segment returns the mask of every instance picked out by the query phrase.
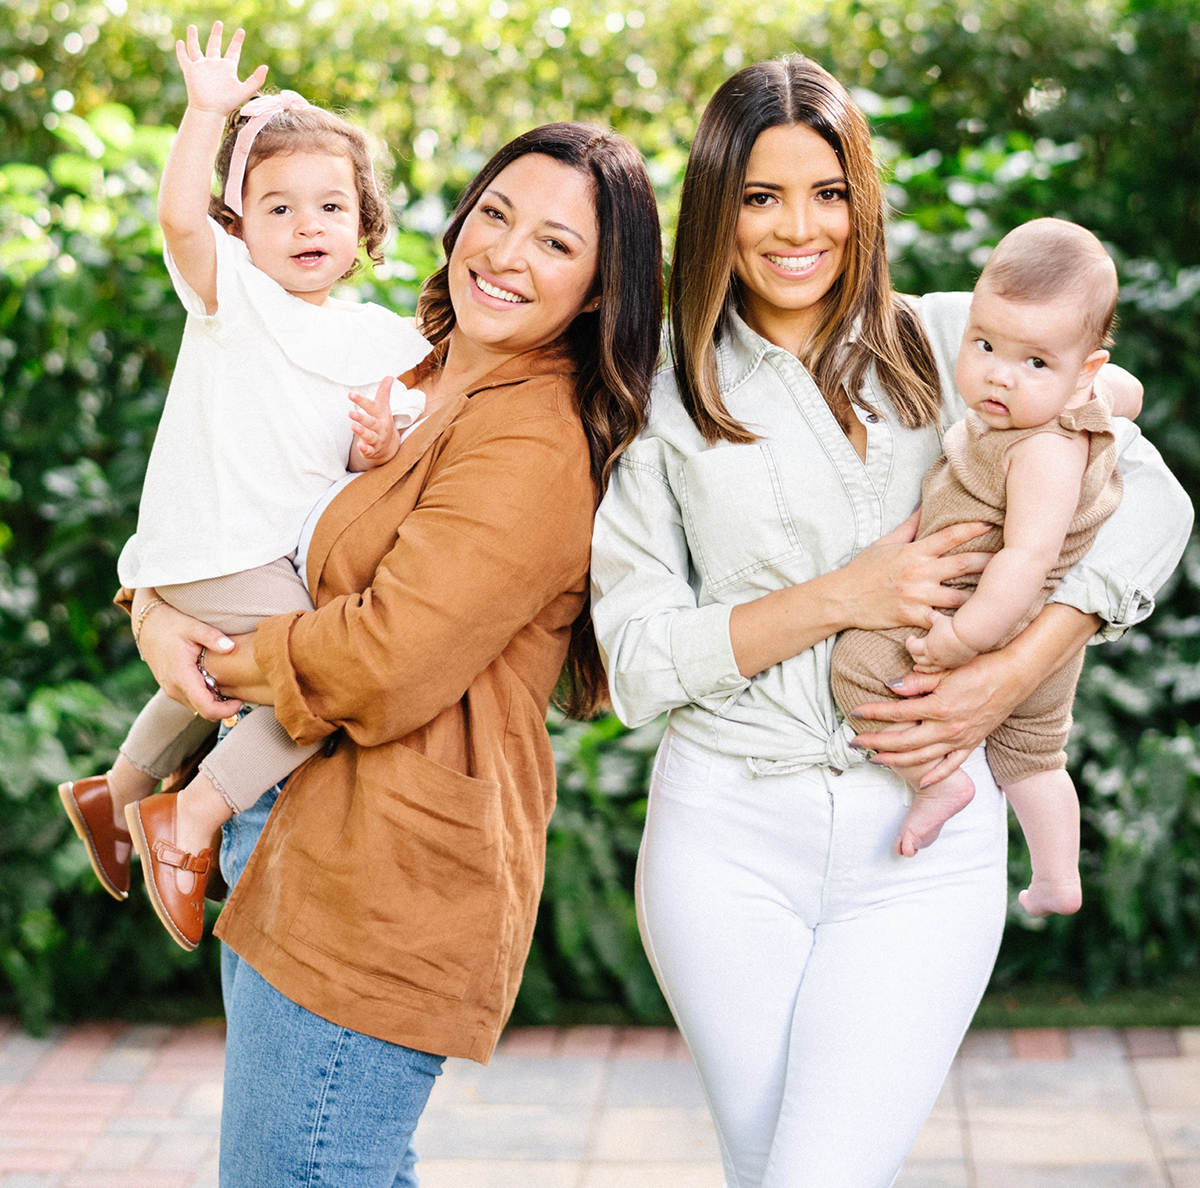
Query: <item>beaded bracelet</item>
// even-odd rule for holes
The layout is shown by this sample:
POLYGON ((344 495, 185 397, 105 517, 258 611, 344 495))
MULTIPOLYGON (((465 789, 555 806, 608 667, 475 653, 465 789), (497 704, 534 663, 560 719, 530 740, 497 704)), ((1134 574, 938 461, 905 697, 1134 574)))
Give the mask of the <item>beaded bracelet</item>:
POLYGON ((217 681, 207 670, 204 665, 204 660, 207 650, 206 646, 201 648, 197 657, 196 664, 206 688, 215 699, 222 702, 233 700, 221 692, 217 681))

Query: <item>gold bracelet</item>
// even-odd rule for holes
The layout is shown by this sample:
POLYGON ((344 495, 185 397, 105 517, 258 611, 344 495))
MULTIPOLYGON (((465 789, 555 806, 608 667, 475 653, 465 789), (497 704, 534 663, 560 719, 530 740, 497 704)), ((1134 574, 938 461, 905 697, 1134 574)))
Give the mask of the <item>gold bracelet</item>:
POLYGON ((149 601, 137 615, 133 627, 133 637, 140 656, 140 638, 145 620, 151 611, 162 605, 168 605, 167 600, 160 597, 149 601))

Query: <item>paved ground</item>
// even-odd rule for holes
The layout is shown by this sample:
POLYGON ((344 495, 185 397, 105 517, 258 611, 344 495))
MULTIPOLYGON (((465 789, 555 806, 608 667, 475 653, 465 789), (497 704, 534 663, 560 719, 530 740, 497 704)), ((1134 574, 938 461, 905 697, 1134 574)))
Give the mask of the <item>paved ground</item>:
MULTIPOLYGON (((1200 1188, 1200 1028, 1195 1029, 974 1032, 969 1035, 938 1104, 896 1188, 1200 1188)), ((512 1030, 489 1068, 449 1061, 418 1132, 423 1188, 722 1188, 715 1139, 687 1053, 673 1032, 653 1029, 575 1028, 512 1030)), ((65 1029, 39 1041, 0 1021, 0 1188, 215 1188, 223 1036, 219 1024, 181 1028, 95 1024, 65 1029)))

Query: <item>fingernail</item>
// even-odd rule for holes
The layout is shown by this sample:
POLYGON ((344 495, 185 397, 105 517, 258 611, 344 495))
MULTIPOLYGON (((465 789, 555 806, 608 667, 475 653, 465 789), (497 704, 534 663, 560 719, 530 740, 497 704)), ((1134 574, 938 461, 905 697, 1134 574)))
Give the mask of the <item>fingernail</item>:
POLYGON ((887 766, 881 759, 874 755, 870 756, 867 761, 867 762, 873 765, 880 766, 887 766))
POLYGON ((890 689, 895 689, 902 685, 906 677, 896 677, 898 678, 893 678, 884 682, 886 687, 890 689))
POLYGON ((868 749, 864 744, 856 740, 852 740, 847 744, 849 748, 858 751, 864 751, 868 749))
POLYGON ((217 647, 222 651, 228 651, 233 649, 235 645, 233 641, 226 637, 222 637, 218 642, 217 647))
POLYGON ((854 719, 862 719, 864 716, 861 711, 857 710, 852 710, 849 716, 854 719))

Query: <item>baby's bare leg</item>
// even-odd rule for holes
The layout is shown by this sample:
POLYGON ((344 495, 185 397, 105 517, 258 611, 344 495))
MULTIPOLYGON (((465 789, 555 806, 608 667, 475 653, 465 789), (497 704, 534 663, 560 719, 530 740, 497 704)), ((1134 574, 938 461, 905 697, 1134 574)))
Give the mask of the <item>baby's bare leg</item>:
MULTIPOLYGON (((936 840, 942 826, 972 801, 975 791, 973 781, 960 768, 944 779, 924 789, 919 786, 922 778, 936 763, 927 763, 922 765, 892 768, 912 787, 913 798, 894 846, 896 853, 909 858, 936 840)), ((881 728, 888 731, 911 729, 909 724, 895 724, 881 728)))
POLYGON ((1030 887, 1019 894, 1018 901, 1031 916, 1040 917, 1053 913, 1072 914, 1080 910, 1082 899, 1078 867, 1080 819, 1078 800, 1073 783, 1066 771, 1060 769, 1037 773, 1002 788, 1014 808, 1029 848, 1033 872, 1030 887))

